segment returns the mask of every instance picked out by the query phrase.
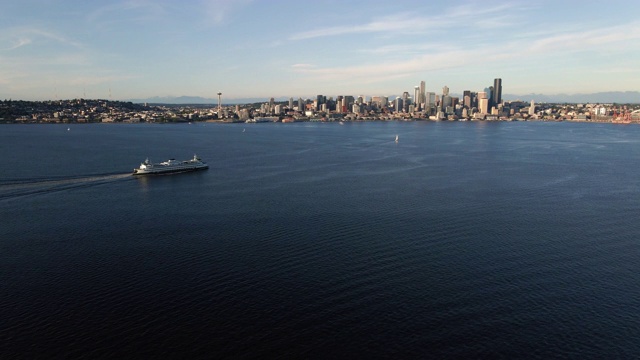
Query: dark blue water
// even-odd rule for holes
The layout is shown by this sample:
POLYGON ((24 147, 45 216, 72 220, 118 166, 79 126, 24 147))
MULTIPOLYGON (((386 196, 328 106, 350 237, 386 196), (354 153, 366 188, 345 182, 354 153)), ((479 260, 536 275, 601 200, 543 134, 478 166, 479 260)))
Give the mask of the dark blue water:
POLYGON ((0 358, 138 358, 142 357, 231 358, 639 358, 640 349, 640 127, 573 123, 488 123, 379 122, 338 124, 164 125, 40 125, 0 127, 0 358), (142 178, 127 175, 147 157, 154 161, 191 158, 195 152, 210 165, 209 171, 142 178))

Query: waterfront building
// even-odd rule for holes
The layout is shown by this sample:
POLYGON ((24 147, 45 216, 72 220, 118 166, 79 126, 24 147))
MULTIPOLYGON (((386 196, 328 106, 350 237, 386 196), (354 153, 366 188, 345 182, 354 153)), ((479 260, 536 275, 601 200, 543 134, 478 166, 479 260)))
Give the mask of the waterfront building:
POLYGON ((299 98, 298 101, 298 111, 302 112, 305 111, 303 103, 303 99, 301 98, 299 98))
POLYGON ((414 89, 414 96, 413 101, 415 105, 415 106, 419 107, 421 100, 420 88, 419 86, 415 86, 414 89))
POLYGON ((424 104, 426 101, 426 97, 425 99, 426 93, 426 88, 425 81, 421 81, 420 84, 420 97, 418 103, 420 104, 424 104))
POLYGON ((293 109, 293 99, 294 98, 290 97, 289 102, 289 108, 290 110, 293 109))
POLYGON ((479 112, 483 114, 488 114, 489 110, 489 99, 485 98, 480 98, 478 102, 479 102, 479 112))

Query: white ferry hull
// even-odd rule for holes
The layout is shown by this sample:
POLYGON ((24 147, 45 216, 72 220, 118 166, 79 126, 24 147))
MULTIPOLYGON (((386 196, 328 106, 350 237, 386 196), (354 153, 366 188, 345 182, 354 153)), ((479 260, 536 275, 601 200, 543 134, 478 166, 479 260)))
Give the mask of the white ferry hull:
POLYGON ((140 167, 133 170, 133 175, 149 175, 173 173, 184 172, 188 172, 208 169, 208 165, 195 156, 193 159, 184 161, 177 161, 173 159, 160 163, 153 164, 148 161, 148 159, 140 165, 140 167))

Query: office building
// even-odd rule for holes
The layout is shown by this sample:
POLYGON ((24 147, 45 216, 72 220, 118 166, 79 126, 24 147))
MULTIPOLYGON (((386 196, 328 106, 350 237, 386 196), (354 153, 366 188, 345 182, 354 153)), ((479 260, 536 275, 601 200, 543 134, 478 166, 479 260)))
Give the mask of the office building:
POLYGON ((478 102, 479 112, 483 114, 488 114, 489 112, 489 101, 487 92, 479 92, 478 95, 478 102))
POLYGON ((536 109, 534 100, 531 100, 530 106, 528 112, 529 115, 535 115, 535 111, 536 109))
POLYGON ((493 89, 492 100, 493 106, 497 106, 498 104, 502 103, 502 82, 501 78, 497 78, 495 79, 494 80, 494 84, 493 89))
POLYGON ((433 92, 426 92, 425 95, 425 108, 435 106, 436 102, 436 94, 433 92))

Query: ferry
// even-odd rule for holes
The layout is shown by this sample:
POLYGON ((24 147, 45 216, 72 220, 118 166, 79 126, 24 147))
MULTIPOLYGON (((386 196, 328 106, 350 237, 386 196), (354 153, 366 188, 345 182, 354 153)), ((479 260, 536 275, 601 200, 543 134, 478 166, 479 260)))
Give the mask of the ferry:
POLYGON ((180 161, 172 159, 159 163, 151 163, 148 158, 137 168, 133 170, 133 175, 146 175, 159 174, 204 170, 208 168, 208 165, 195 155, 192 159, 188 160, 180 161))

